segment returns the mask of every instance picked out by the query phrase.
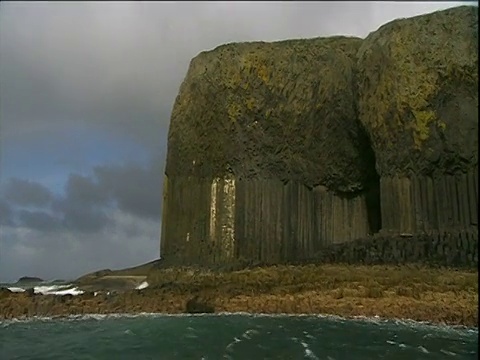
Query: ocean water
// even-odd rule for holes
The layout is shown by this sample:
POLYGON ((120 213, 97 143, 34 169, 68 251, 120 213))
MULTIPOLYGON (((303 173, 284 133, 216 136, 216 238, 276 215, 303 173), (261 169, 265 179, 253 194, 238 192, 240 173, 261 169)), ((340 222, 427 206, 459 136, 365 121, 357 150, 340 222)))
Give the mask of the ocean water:
POLYGON ((223 314, 213 315, 174 315, 142 314, 138 315, 89 315, 52 319, 13 320, 0 322, 0 360, 23 359, 174 359, 249 359, 324 359, 328 360, 419 359, 478 359, 478 329, 456 328, 401 321, 388 321, 377 319, 346 319, 324 316, 223 314))

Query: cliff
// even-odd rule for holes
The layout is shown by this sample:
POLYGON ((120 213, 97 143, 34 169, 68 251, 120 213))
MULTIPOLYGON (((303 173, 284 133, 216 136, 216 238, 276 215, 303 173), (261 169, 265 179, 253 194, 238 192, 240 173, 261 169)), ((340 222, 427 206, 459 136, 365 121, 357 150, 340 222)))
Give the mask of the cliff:
MULTIPOLYGON (((350 242, 379 232, 385 236, 436 234, 447 231, 474 234, 477 230, 478 186, 478 57, 477 12, 475 7, 459 7, 436 13, 394 21, 381 27, 365 39, 339 37, 293 40, 270 43, 261 42, 228 44, 200 54, 192 60, 173 107, 169 135, 165 175, 161 249, 161 257, 180 264, 220 264, 244 261, 274 263, 306 259, 334 244, 350 242)), ((465 259, 471 263, 479 260, 470 250, 473 236, 466 235, 465 259)))
POLYGON ((464 6, 409 19, 397 20, 383 26, 364 40, 358 53, 357 71, 359 119, 370 136, 377 161, 376 168, 381 177, 382 229, 388 232, 410 233, 457 230, 471 230, 477 227, 478 189, 478 23, 477 8, 464 6))

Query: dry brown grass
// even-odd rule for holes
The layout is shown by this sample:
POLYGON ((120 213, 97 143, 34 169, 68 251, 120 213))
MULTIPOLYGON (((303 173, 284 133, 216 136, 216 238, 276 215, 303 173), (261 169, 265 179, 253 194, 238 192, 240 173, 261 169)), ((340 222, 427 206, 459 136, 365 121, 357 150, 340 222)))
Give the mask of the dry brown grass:
POLYGON ((53 296, 31 297, 24 293, 16 294, 5 293, 0 303, 0 318, 40 315, 57 315, 77 313, 144 312, 180 313, 186 311, 186 303, 196 294, 218 312, 289 313, 333 314, 343 316, 378 316, 386 318, 404 318, 441 323, 477 326, 478 316, 478 273, 448 269, 436 269, 413 266, 368 266, 332 265, 276 266, 229 272, 218 272, 188 268, 159 269, 147 264, 148 266, 111 272, 107 276, 118 276, 139 275, 139 271, 148 275, 149 287, 141 292, 133 290, 110 296, 95 296, 87 294, 66 299, 53 296))
POLYGON ((449 269, 437 269, 418 266, 364 266, 342 265, 306 265, 304 266, 276 266, 229 272, 218 272, 186 268, 180 269, 168 269, 152 271, 147 280, 153 288, 161 289, 167 294, 200 293, 215 299, 217 311, 295 312, 317 312, 347 316, 380 316, 388 318, 404 318, 441 323, 460 324, 476 326, 478 317, 478 272, 449 269))
POLYGON ((281 292, 285 290, 292 292, 309 290, 322 291, 328 291, 337 289, 350 290, 363 290, 365 297, 381 297, 383 293, 393 292, 397 296, 418 298, 426 292, 457 293, 478 293, 478 272, 447 269, 438 269, 415 266, 365 266, 343 265, 306 265, 304 266, 275 266, 228 272, 222 272, 185 268, 153 270, 148 274, 148 282, 154 286, 160 286, 173 285, 178 288, 188 287, 209 288, 229 287, 266 292, 281 292))

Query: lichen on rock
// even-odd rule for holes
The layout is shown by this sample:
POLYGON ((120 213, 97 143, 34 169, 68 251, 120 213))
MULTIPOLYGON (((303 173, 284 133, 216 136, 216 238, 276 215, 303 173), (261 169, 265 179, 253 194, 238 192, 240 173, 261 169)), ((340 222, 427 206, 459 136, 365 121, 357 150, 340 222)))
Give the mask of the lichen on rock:
POLYGON ((412 18, 395 20, 381 27, 364 39, 341 37, 229 44, 201 53, 192 60, 172 111, 167 157, 162 228, 162 255, 179 264, 216 264, 240 260, 270 263, 305 259, 333 244, 348 243, 379 232, 388 238, 407 233, 415 235, 428 233, 432 240, 446 232, 469 236, 476 234, 478 223, 478 17, 476 7, 463 6, 412 18))
POLYGON ((272 178, 284 181, 293 180, 312 186, 322 184, 334 190, 347 192, 362 190, 370 175, 366 170, 364 152, 369 150, 366 137, 357 121, 354 84, 354 67, 355 55, 361 43, 361 38, 333 37, 267 43, 261 42, 228 44, 200 54, 193 59, 174 106, 171 121, 166 175, 221 176, 229 172, 233 173, 239 178, 272 178))
POLYGON ((466 171, 478 162, 478 13, 475 7, 464 6, 406 19, 399 19, 388 23, 369 35, 363 42, 358 52, 357 75, 358 88, 359 118, 371 137, 377 160, 377 169, 381 175, 404 174, 412 173, 421 174, 453 173, 459 170, 466 171))

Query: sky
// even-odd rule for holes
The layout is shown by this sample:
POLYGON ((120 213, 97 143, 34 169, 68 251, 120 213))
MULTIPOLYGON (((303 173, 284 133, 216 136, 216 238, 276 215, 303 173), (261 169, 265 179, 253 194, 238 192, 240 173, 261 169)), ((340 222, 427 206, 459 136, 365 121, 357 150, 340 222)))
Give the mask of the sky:
POLYGON ((116 269, 140 264, 159 258, 163 178, 170 115, 174 101, 191 59, 199 53, 225 43, 243 41, 267 41, 337 35, 366 36, 383 24, 397 18, 408 17, 465 4, 461 2, 120 2, 42 2, 1 1, 0 6, 0 282, 14 281, 22 276, 36 276, 46 279, 73 279, 88 272, 107 268, 116 269))

